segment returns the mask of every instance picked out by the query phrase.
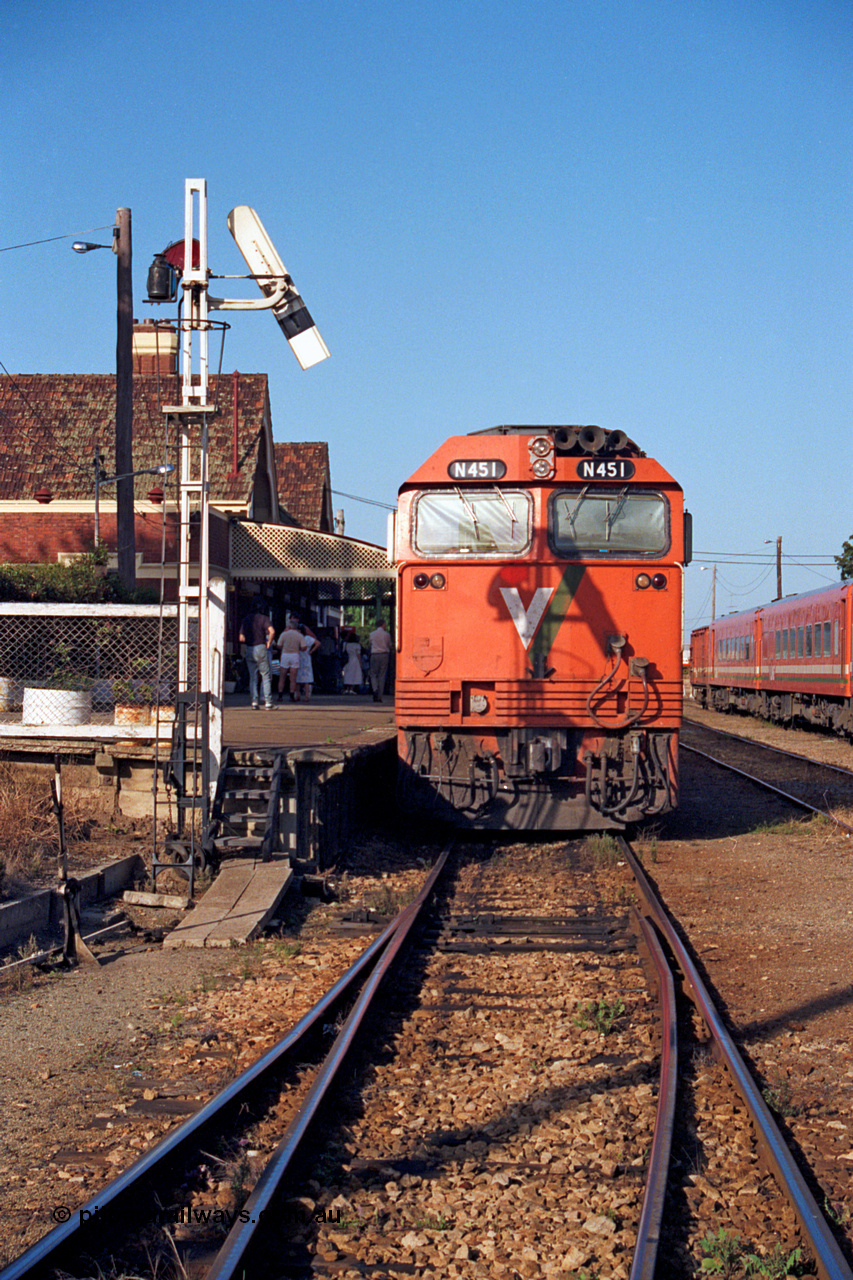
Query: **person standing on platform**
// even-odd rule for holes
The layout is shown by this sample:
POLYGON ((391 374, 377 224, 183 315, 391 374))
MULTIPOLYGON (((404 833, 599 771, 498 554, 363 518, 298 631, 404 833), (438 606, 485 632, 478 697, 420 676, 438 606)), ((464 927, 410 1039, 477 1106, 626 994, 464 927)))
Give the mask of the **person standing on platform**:
POLYGON ((342 649, 345 662, 342 674, 345 694, 356 695, 362 684, 361 645, 354 629, 350 629, 344 633, 342 649))
POLYGON ((292 615, 288 615, 286 626, 278 638, 278 646, 280 650, 279 701, 281 701, 284 693, 286 678, 289 685, 289 695, 291 701, 299 701, 297 690, 297 675, 299 664, 299 658, 304 636, 298 629, 298 620, 292 615))
POLYGON ((384 620, 379 619, 376 628, 369 636, 370 660, 370 681, 374 702, 382 702, 388 673, 392 648, 392 640, 387 631, 384 620))
POLYGON ((314 635, 308 631, 305 625, 300 623, 297 629, 301 632, 302 640, 296 677, 299 698, 306 702, 310 700, 314 682, 312 656, 320 647, 320 643, 314 635))
POLYGON ((271 618, 266 612, 263 598, 256 597, 252 605, 252 611, 244 618, 239 630, 239 641, 246 646, 245 655, 249 673, 249 687, 252 708, 257 709, 259 705, 258 696, 258 677, 260 676, 266 710, 273 708, 271 683, 270 650, 275 634, 271 618))

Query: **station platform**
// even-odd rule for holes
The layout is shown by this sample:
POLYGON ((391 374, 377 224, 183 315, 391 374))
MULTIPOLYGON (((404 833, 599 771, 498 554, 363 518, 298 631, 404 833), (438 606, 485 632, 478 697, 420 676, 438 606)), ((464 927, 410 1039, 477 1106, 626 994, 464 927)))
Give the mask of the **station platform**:
POLYGON ((248 695, 226 695, 223 719, 221 779, 226 791, 213 816, 220 818, 223 857, 245 855, 262 828, 268 837, 264 856, 289 857, 295 869, 322 873, 336 862, 340 851, 354 834, 382 822, 394 805, 397 762, 393 699, 388 695, 378 704, 368 695, 317 695, 307 702, 276 701, 271 709, 251 707, 248 695), (246 809, 261 805, 274 777, 280 796, 276 819, 252 823, 250 814, 243 815, 250 828, 241 833, 239 811, 244 796, 246 809))
POLYGON ((223 746, 243 750, 259 747, 275 748, 320 747, 332 745, 356 745, 359 740, 374 742, 379 738, 395 738, 393 697, 387 693, 383 703, 375 703, 370 695, 333 695, 315 694, 309 702, 291 702, 286 694, 284 701, 274 703, 273 709, 252 709, 248 694, 225 695, 223 717, 223 746))
POLYGON ((223 719, 222 768, 212 817, 213 847, 220 866, 215 881, 190 913, 163 942, 166 948, 244 945, 259 933, 278 907, 296 873, 322 873, 334 864, 352 836, 376 822, 393 803, 396 768, 396 738, 392 698, 376 704, 370 696, 315 696, 308 702, 277 701, 271 709, 251 707, 248 695, 226 695, 223 719))

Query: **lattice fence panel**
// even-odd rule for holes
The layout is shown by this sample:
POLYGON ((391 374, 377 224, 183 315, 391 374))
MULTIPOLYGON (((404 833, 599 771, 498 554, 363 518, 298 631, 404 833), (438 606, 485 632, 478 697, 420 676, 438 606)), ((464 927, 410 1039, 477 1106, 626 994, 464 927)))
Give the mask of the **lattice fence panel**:
MULTIPOLYGON (((19 720, 25 724, 63 724, 112 723, 116 707, 139 709, 128 713, 128 723, 147 723, 153 709, 174 705, 177 683, 177 620, 173 610, 161 620, 156 608, 146 615, 137 610, 132 614, 100 613, 97 606, 71 613, 54 612, 45 607, 34 613, 7 612, 0 605, 0 716, 4 722, 19 720)), ((194 671, 198 656, 196 643, 190 654, 190 669, 194 671)))

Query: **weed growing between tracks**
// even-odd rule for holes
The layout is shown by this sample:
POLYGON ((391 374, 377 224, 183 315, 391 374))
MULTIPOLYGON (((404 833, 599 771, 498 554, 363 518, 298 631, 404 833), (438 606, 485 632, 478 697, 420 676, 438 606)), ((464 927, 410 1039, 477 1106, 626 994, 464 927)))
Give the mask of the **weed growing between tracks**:
POLYGON ((573 1020, 574 1024, 584 1030, 595 1029, 602 1037, 609 1034, 617 1020, 625 1014, 625 1005, 620 996, 611 1001, 603 997, 598 1000, 590 1002, 574 1015, 573 1020))
POLYGON ((797 1247, 790 1251, 777 1242, 772 1252, 762 1255, 750 1251, 742 1242, 740 1236, 729 1234, 723 1227, 714 1234, 709 1232, 699 1242, 703 1254, 702 1274, 726 1277, 751 1276, 765 1277, 769 1280, 784 1280, 787 1276, 798 1274, 802 1257, 802 1249, 797 1247))
POLYGON ((586 839, 586 846, 592 858, 593 864, 596 868, 614 868, 621 859, 619 847, 614 837, 608 833, 589 835, 586 839))

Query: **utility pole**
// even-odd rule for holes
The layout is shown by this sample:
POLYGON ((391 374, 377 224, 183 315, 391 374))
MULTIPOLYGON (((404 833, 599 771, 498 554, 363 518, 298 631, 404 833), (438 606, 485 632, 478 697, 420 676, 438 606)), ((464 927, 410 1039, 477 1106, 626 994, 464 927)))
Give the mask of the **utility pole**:
POLYGON ((777 580, 776 599, 780 600, 783 594, 782 585, 782 536, 776 538, 776 576, 777 580))
POLYGON ((119 478, 117 482, 117 552, 119 577, 126 588, 134 589, 136 585, 135 569, 136 565, 133 468, 132 455, 133 415, 132 341, 133 325, 131 210, 119 207, 116 214, 115 250, 117 257, 117 303, 115 469, 119 478))
POLYGON ((716 618, 716 587, 717 567, 714 563, 712 570, 712 597, 711 601, 712 619, 712 623, 716 618))

